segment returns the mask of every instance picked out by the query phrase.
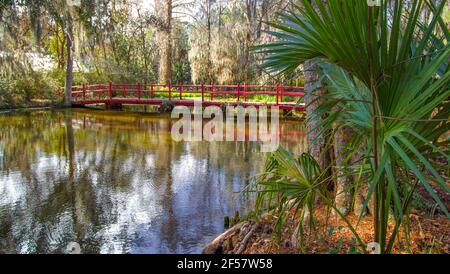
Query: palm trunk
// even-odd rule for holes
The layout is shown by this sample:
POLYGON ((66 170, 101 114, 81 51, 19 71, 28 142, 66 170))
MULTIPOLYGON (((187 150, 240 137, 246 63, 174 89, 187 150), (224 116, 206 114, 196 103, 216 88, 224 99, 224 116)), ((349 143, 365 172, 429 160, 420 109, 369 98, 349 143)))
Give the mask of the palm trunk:
MULTIPOLYGON (((331 163, 331 156, 332 152, 327 148, 327 142, 328 134, 319 134, 321 128, 316 126, 321 122, 317 119, 309 119, 319 106, 326 101, 322 95, 327 92, 323 90, 313 90, 319 79, 319 67, 315 64, 313 60, 309 60, 304 63, 305 90, 307 91, 304 98, 306 106, 306 116, 308 117, 307 126, 307 137, 309 152, 318 162, 322 169, 326 169, 330 167, 331 163)), ((329 168, 326 175, 326 177, 331 179, 332 172, 329 168)), ((318 9, 313 2, 315 10, 319 10, 318 9)), ((324 4, 327 0, 323 0, 324 4)))
MULTIPOLYGON (((327 169, 331 163, 331 155, 329 150, 327 147, 327 134, 319 134, 322 128, 316 128, 320 121, 317 119, 308 119, 307 124, 307 136, 309 152, 318 162, 322 169, 327 169)), ((320 90, 312 91, 319 78, 318 71, 318 66, 311 60, 307 60, 304 65, 305 75, 305 90, 307 91, 304 98, 306 106, 306 113, 307 117, 312 117, 312 115, 320 105, 324 103, 325 99, 322 95, 327 91, 320 90)), ((331 172, 329 168, 326 176, 331 179, 331 172)))
POLYGON ((349 176, 350 169, 344 167, 348 166, 346 160, 348 153, 347 147, 352 137, 353 131, 350 127, 344 126, 338 128, 336 133, 334 137, 334 150, 336 163, 336 167, 335 171, 336 175, 335 180, 335 201, 336 207, 343 215, 347 215, 350 211, 352 199, 352 194, 353 176, 349 176))

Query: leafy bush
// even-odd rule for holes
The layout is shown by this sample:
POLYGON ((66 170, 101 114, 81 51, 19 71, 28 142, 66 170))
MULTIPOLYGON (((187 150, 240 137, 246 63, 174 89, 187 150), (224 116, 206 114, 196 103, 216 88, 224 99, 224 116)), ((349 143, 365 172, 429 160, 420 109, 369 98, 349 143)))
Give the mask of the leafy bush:
POLYGON ((22 107, 48 105, 58 103, 62 97, 60 93, 60 86, 57 80, 45 73, 36 72, 32 72, 13 79, 0 79, 0 108, 7 108, 22 107))

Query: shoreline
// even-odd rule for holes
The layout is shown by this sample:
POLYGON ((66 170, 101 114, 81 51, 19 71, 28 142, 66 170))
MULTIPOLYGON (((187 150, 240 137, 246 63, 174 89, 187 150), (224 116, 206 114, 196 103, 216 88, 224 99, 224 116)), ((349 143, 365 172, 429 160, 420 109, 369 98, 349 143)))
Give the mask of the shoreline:
POLYGON ((50 104, 38 104, 18 106, 10 107, 0 107, 0 113, 5 113, 15 111, 23 111, 32 110, 51 109, 63 109, 68 107, 65 107, 61 104, 54 104, 48 103, 50 104))
MULTIPOLYGON (((302 242, 299 236, 299 218, 292 211, 288 214, 292 217, 282 228, 281 235, 277 234, 275 226, 275 220, 276 216, 265 213, 258 220, 252 219, 239 223, 216 237, 203 249, 202 254, 361 254, 365 252, 370 254, 370 251, 361 250, 354 241, 354 236, 340 217, 332 216, 326 206, 319 206, 314 213, 317 227, 316 231, 311 231, 308 226, 304 226, 304 237, 302 242)), ((450 254, 450 236, 447 232, 450 228, 450 221, 443 214, 436 214, 432 216, 419 209, 413 209, 410 214, 411 224, 410 245, 405 244, 405 234, 401 233, 401 243, 396 241, 392 254, 417 254, 436 253, 450 254)), ((347 216, 354 227, 358 223, 357 232, 365 244, 371 243, 373 239, 371 228, 373 224, 373 219, 371 215, 367 215, 360 220, 353 213, 347 216)), ((395 225, 391 222, 388 229, 392 229, 395 225)))
MULTIPOLYGON (((138 111, 130 109, 131 110, 110 110, 102 108, 92 107, 81 107, 75 106, 67 107, 61 104, 44 104, 42 105, 23 106, 19 107, 3 108, 0 107, 0 114, 4 113, 24 111, 45 110, 51 110, 74 109, 85 109, 97 111, 108 111, 120 113, 120 112, 135 113, 151 113, 149 114, 157 113, 162 114, 167 112, 161 112, 155 111, 157 112, 138 111)), ((280 115, 280 119, 291 122, 304 122, 304 118, 301 116, 295 115, 280 115)))

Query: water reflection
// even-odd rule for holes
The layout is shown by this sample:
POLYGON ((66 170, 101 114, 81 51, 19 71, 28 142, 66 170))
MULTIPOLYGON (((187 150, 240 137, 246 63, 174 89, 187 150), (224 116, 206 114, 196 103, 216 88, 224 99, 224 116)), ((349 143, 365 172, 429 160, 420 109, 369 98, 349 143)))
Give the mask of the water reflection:
MULTIPOLYGON (((0 114, 0 253, 60 253, 68 242, 75 241, 81 244, 84 253, 177 253, 200 252, 203 246, 215 235, 223 231, 223 215, 230 215, 237 210, 242 212, 251 205, 248 197, 234 193, 245 187, 248 178, 260 171, 264 163, 264 154, 258 152, 257 144, 247 142, 192 142, 173 142, 170 135, 172 121, 166 117, 146 114, 112 113, 102 111, 79 110, 75 111, 37 111, 22 113, 0 114)), ((304 148, 304 134, 299 123, 284 120, 281 124, 281 139, 283 144, 298 152, 304 148)))

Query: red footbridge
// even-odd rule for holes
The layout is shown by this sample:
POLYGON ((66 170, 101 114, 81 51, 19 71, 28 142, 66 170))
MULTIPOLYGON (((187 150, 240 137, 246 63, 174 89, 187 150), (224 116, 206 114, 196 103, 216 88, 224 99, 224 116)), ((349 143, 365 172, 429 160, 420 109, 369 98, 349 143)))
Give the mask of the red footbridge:
POLYGON ((262 86, 241 84, 233 85, 224 85, 204 84, 200 85, 172 84, 165 85, 159 84, 147 84, 139 83, 135 84, 123 83, 109 83, 105 84, 85 85, 72 87, 72 106, 104 105, 108 108, 120 107, 123 105, 153 105, 158 106, 168 103, 174 106, 194 106, 195 102, 201 101, 203 106, 208 106, 241 105, 245 107, 252 106, 258 108, 262 106, 277 106, 281 109, 286 110, 303 110, 304 104, 298 104, 299 99, 304 96, 304 88, 291 86, 279 85, 274 85, 262 86))

